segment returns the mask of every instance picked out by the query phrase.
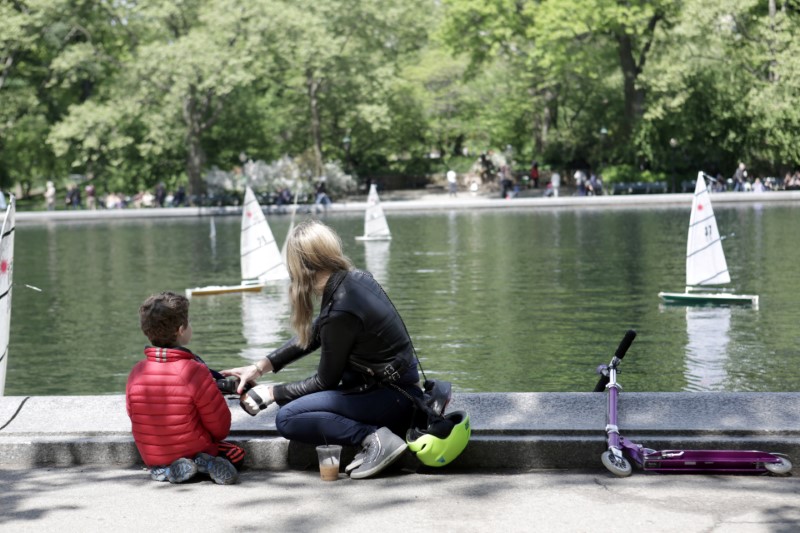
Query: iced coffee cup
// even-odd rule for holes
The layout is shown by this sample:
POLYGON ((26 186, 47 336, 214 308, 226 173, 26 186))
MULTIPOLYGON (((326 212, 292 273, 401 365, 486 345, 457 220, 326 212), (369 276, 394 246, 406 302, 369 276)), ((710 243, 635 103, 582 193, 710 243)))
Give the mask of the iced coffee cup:
POLYGON ((338 480, 341 450, 343 448, 339 445, 321 445, 316 447, 319 462, 320 476, 323 481, 333 481, 338 480))

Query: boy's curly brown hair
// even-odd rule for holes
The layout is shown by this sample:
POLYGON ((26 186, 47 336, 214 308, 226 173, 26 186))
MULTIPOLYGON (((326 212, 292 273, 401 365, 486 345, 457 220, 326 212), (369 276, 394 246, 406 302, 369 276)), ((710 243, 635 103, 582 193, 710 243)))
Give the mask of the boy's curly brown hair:
POLYGON ((148 297, 139 309, 140 325, 143 332, 154 346, 165 347, 172 347, 176 341, 178 330, 181 326, 187 326, 189 321, 189 300, 184 296, 168 291, 148 297))

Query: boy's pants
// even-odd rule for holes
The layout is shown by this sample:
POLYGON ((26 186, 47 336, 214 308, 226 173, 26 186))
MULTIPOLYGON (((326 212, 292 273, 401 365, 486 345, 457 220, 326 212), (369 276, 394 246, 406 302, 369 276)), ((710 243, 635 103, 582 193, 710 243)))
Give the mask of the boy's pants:
POLYGON ((222 441, 218 443, 218 449, 219 451, 218 456, 224 457, 230 461, 236 468, 239 468, 245 457, 245 451, 242 447, 227 441, 222 441))

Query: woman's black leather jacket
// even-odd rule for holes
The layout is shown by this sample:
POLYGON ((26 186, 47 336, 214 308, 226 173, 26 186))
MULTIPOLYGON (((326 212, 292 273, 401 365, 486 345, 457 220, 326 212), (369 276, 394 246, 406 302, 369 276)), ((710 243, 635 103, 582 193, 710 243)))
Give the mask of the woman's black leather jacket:
POLYGON ((312 341, 306 350, 297 346, 295 337, 267 356, 272 364, 274 372, 321 347, 320 363, 316 374, 304 380, 275 386, 273 392, 276 401, 284 403, 310 393, 337 388, 340 384, 355 390, 368 388, 378 383, 391 382, 403 385, 417 383, 419 379, 413 346, 401 318, 382 288, 369 273, 357 270, 336 272, 330 276, 323 293, 320 313, 313 324, 312 341))

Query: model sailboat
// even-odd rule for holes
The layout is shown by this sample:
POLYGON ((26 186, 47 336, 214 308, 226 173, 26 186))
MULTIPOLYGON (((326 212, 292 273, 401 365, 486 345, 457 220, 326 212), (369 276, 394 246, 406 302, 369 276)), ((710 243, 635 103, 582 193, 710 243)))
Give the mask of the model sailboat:
POLYGON ((375 184, 371 184, 367 202, 367 208, 365 214, 364 231, 364 235, 355 237, 357 240, 366 241, 387 241, 392 239, 391 234, 382 208, 380 202, 376 186, 375 184))
POLYGON ((0 396, 4 396, 4 390, 8 357, 8 350, 10 335, 10 328, 12 289, 15 220, 15 199, 13 195, 9 195, 9 201, 7 206, 0 236, 0 396))
POLYGON ((289 280, 289 275, 270 227, 256 198, 251 188, 246 187, 241 223, 240 251, 241 271, 242 282, 238 285, 228 286, 210 286, 191 289, 186 289, 187 296, 200 295, 209 295, 249 291, 259 291, 269 282, 289 280))
POLYGON ((699 171, 693 199, 688 235, 686 262, 686 288, 684 293, 659 292, 659 297, 668 303, 691 304, 741 304, 758 306, 758 295, 738 295, 731 292, 713 288, 713 286, 727 284, 731 281, 709 193, 705 183, 704 174, 699 171))

